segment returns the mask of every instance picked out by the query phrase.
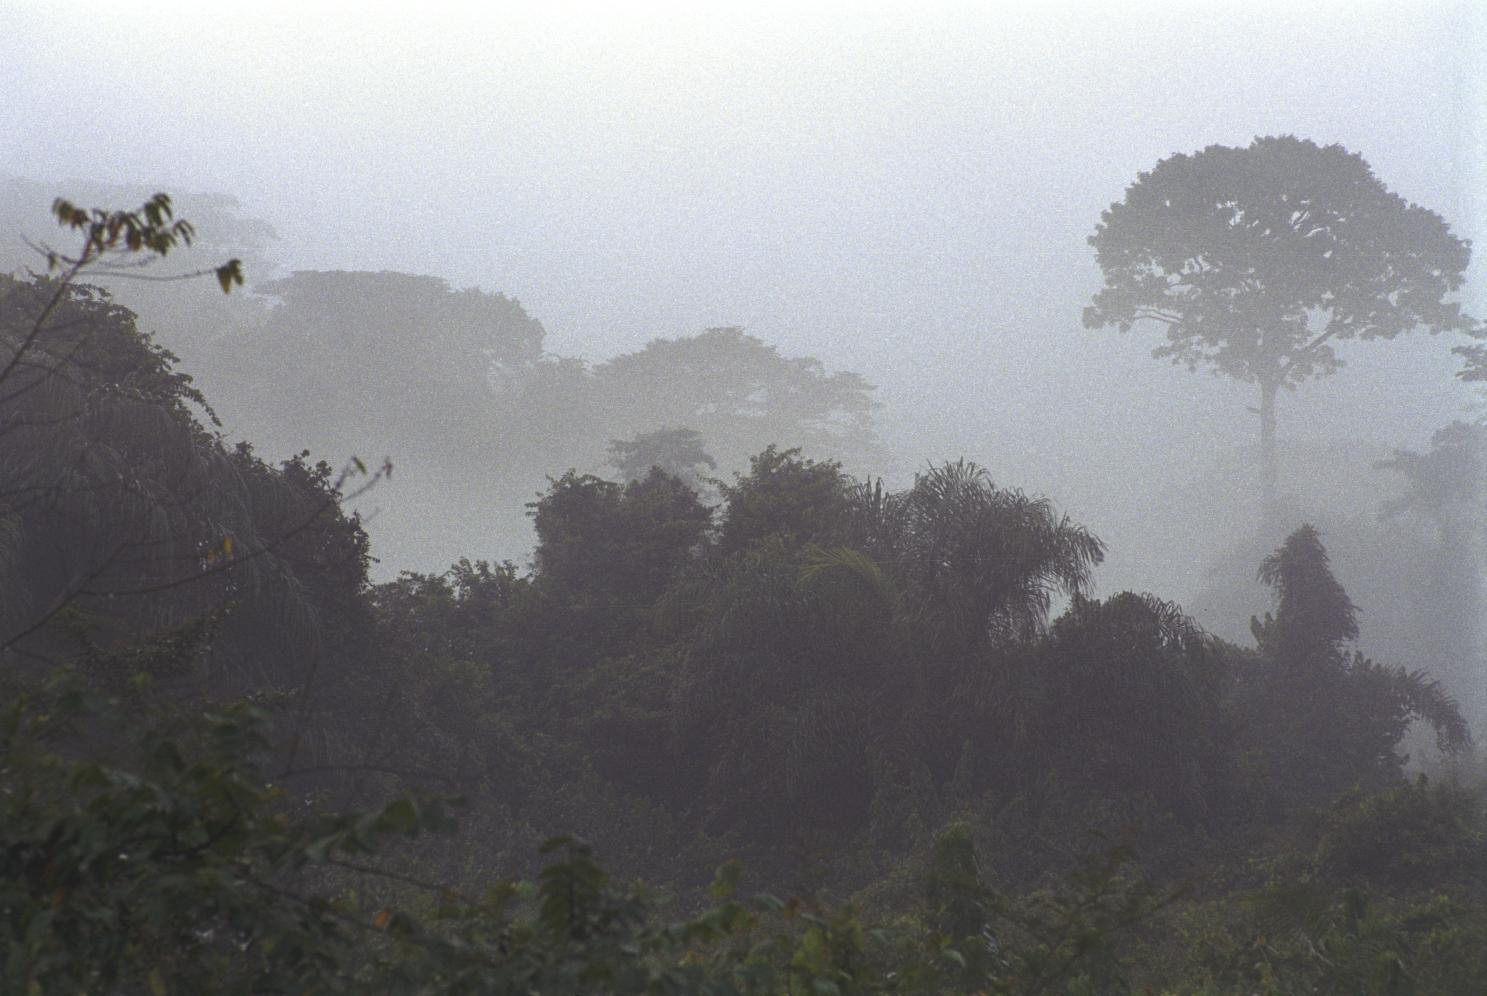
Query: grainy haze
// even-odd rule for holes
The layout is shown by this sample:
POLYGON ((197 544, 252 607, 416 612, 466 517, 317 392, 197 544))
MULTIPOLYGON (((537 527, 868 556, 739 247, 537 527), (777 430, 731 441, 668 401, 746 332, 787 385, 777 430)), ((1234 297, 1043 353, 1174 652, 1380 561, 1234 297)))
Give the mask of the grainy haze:
MULTIPOLYGON (((965 455, 987 465, 999 481, 1050 494, 1111 545, 1100 587, 1150 589, 1186 599, 1204 586, 1199 550, 1251 510, 1234 505, 1223 467, 1242 467, 1255 432, 1250 389, 1151 361, 1152 337, 1083 331, 1079 315, 1099 277, 1086 236, 1138 173, 1171 153, 1288 132, 1362 153, 1390 188, 1441 213, 1464 238, 1479 236, 1486 180, 1487 20, 1476 3, 1198 4, 1057 5, 1047 14, 969 6, 650 5, 620 15, 597 7, 277 4, 49 3, 14 0, 0 8, 0 170, 66 189, 69 177, 230 194, 281 234, 273 258, 284 269, 392 269, 432 274, 514 296, 547 327, 550 351, 598 359, 713 325, 741 325, 790 354, 811 354, 878 383, 890 475, 901 479, 928 460, 965 455)), ((1346 348, 1347 370, 1282 401, 1280 433, 1294 453, 1347 446, 1359 454, 1417 446, 1471 403, 1445 341, 1422 336, 1346 348)), ((1330 483, 1292 477, 1288 485, 1323 502, 1330 483)), ((1466 304, 1481 315, 1481 261, 1466 304)), ((521 556, 523 551, 470 549, 470 556, 521 556)))

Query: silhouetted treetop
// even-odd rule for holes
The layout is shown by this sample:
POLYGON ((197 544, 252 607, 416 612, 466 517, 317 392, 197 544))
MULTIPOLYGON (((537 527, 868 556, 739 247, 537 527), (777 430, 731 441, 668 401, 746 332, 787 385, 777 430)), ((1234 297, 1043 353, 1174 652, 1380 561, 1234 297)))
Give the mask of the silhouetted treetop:
POLYGON ((651 432, 641 433, 628 440, 612 440, 609 449, 610 463, 626 482, 644 478, 653 467, 695 486, 700 483, 701 467, 716 471, 717 463, 707 452, 701 434, 694 430, 683 428, 663 428, 651 432))
POLYGON ((1152 354, 1195 369, 1202 366, 1260 388, 1260 443, 1266 512, 1273 519, 1276 480, 1275 403, 1277 391, 1340 368, 1335 340, 1391 338, 1419 327, 1434 332, 1471 330, 1475 325, 1449 297, 1462 286, 1471 250, 1438 215, 1389 191, 1359 154, 1290 136, 1256 138, 1246 149, 1214 145, 1192 155, 1175 154, 1138 176, 1121 201, 1108 208, 1090 239, 1106 282, 1082 317, 1087 328, 1113 326, 1124 332, 1143 320, 1163 325, 1167 339, 1152 354))
POLYGON ((544 328, 512 298, 475 289, 453 290, 443 279, 392 272, 303 272, 256 286, 256 290, 277 299, 261 326, 221 343, 218 365, 235 373, 215 391, 230 426, 272 449, 310 449, 337 455, 370 449, 410 456, 415 452, 447 453, 457 442, 472 446, 490 433, 484 415, 499 388, 523 377, 541 355, 544 328))
POLYGON ((443 278, 387 271, 300 271, 256 288, 283 301, 273 318, 276 323, 298 322, 330 339, 333 348, 374 348, 378 359, 433 356, 462 379, 488 377, 488 366, 511 367, 533 363, 540 357, 545 333, 540 322, 528 315, 519 303, 503 294, 472 288, 454 290, 443 278))
POLYGON ((1339 366, 1330 339, 1390 337, 1423 325, 1433 331, 1470 329, 1471 323, 1447 296, 1461 287, 1471 251, 1439 215, 1386 189, 1360 154, 1289 136, 1257 138, 1247 149, 1213 145, 1193 155, 1175 154, 1139 176, 1122 201, 1105 211, 1091 239, 1107 283, 1084 313, 1087 327, 1114 325, 1124 331, 1146 318, 1167 326, 1168 342, 1155 352, 1191 366, 1209 365, 1248 383, 1274 377, 1292 383, 1339 366))
POLYGON ((1294 531, 1280 547, 1262 562, 1257 575, 1259 580, 1272 588, 1276 599, 1276 609, 1273 619, 1268 613, 1265 624, 1255 624, 1262 647, 1287 660, 1308 661, 1324 658, 1337 652, 1342 644, 1358 637, 1357 609, 1331 571, 1329 557, 1315 528, 1308 524, 1294 531))
POLYGON ((713 453, 726 465, 736 465, 765 445, 798 446, 818 457, 866 455, 874 446, 871 416, 877 404, 871 397, 872 386, 856 373, 827 373, 821 361, 810 357, 786 358, 774 347, 736 327, 710 329, 693 337, 653 340, 641 351, 617 357, 595 368, 606 408, 623 425, 642 412, 649 426, 687 426, 697 431, 717 449, 713 453))

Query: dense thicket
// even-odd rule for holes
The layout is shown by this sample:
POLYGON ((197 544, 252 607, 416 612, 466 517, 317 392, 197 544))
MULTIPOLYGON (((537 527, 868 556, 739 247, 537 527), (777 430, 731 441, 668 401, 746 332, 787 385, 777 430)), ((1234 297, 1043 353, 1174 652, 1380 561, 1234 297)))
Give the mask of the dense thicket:
MULTIPOLYGON (((109 296, 63 277, 0 282, 0 567, 4 708, 0 713, 0 966, 6 991, 781 992, 1478 992, 1487 973, 1487 891, 1481 799, 1466 776, 1471 738, 1455 704, 1428 673, 1373 662, 1356 648, 1362 624, 1315 528, 1302 525, 1255 568, 1275 595, 1246 648, 1209 637, 1177 606, 1147 593, 1094 594, 1103 543, 1054 507, 962 462, 931 466, 901 491, 774 445, 699 497, 699 446, 681 430, 617 445, 624 481, 570 470, 529 503, 538 543, 530 569, 478 561, 371 585, 366 534, 339 506, 348 479, 302 457, 274 467, 215 434, 206 400, 109 296), (1434 731, 1433 779, 1407 777, 1403 748, 1413 727, 1434 731), (662 890, 619 885, 569 833, 594 842, 609 868, 662 890), (734 899, 740 867, 753 885, 798 900, 734 899), (679 466, 633 466, 643 452, 679 455, 679 466)), ((711 347, 773 353, 726 329, 711 347)), ((1426 495, 1430 465, 1399 458, 1426 495)), ((403 289, 444 301, 448 288, 420 283, 403 289)))

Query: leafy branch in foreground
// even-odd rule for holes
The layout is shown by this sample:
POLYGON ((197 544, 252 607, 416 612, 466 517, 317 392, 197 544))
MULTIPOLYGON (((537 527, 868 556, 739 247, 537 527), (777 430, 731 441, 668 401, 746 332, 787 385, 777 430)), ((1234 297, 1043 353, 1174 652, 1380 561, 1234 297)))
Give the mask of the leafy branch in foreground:
MULTIPOLYGON (((135 211, 112 211, 102 208, 83 209, 62 198, 54 200, 51 213, 63 228, 83 233, 84 244, 76 256, 68 256, 50 248, 42 247, 50 273, 61 269, 72 274, 84 267, 95 265, 117 270, 120 265, 136 267, 166 256, 174 249, 189 247, 195 238, 195 228, 189 221, 175 218, 171 197, 158 192, 135 211), (122 265, 120 257, 140 253, 150 254, 145 258, 132 260, 122 265)), ((243 284, 241 261, 235 258, 214 268, 153 279, 179 280, 213 273, 224 293, 243 284)))
MULTIPOLYGON (((196 230, 187 220, 175 218, 170 196, 159 192, 135 210, 82 209, 62 197, 54 201, 51 213, 62 228, 82 234, 82 245, 71 255, 45 244, 34 247, 47 262, 47 275, 54 275, 49 296, 40 307, 31 326, 16 345, 0 370, 0 384, 4 384, 24 361, 43 334, 52 315, 68 297, 70 288, 85 270, 96 270, 108 275, 141 277, 137 270, 167 256, 172 250, 191 246, 196 230)), ((165 278, 177 281, 213 273, 224 293, 244 283, 240 259, 232 259, 218 267, 165 278)))

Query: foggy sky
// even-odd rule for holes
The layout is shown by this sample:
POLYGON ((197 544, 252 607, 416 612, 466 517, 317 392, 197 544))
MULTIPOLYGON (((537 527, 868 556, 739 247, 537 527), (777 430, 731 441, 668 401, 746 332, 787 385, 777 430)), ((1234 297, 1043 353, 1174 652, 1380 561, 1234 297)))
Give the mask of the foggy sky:
MULTIPOLYGON (((513 294, 548 327, 550 351, 598 359, 713 325, 741 325, 789 353, 810 353, 880 384, 881 425, 904 475, 927 460, 966 455, 987 465, 999 481, 1050 494, 1112 544, 1101 587, 1180 588, 1195 566, 1150 543, 1146 529, 1185 499, 1194 470, 1254 440, 1251 390, 1150 359, 1156 336, 1083 331, 1079 313, 1100 279, 1086 236, 1138 173, 1170 154, 1285 132, 1361 152, 1390 189, 1442 213, 1460 236, 1479 236, 1486 183, 1487 19, 1470 3, 1309 4, 1301 14, 1275 4, 1064 4, 1041 16, 981 5, 939 6, 632 5, 623 17, 594 7, 500 6, 476 15, 456 5, 274 4, 50 3, 11 0, 0 8, 0 170, 50 182, 73 177, 236 194, 246 215, 268 219, 282 236, 275 256, 284 268, 399 269, 513 294)), ((1451 342, 1422 336, 1344 349, 1346 370, 1281 402, 1281 438, 1419 446, 1474 399, 1452 381, 1451 342)), ((1482 315, 1480 259, 1467 305, 1482 315)))

